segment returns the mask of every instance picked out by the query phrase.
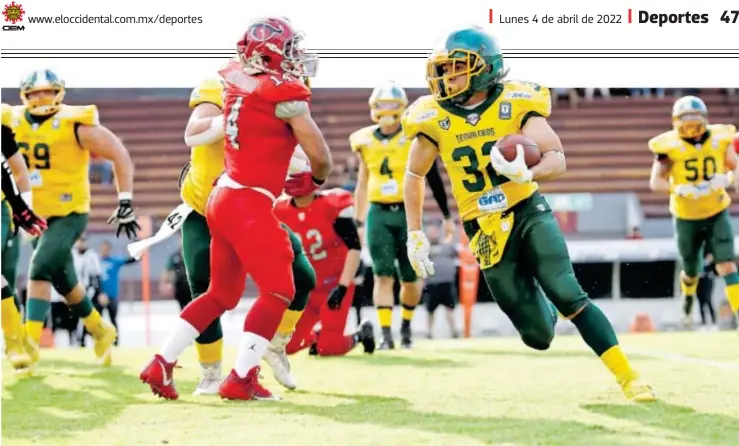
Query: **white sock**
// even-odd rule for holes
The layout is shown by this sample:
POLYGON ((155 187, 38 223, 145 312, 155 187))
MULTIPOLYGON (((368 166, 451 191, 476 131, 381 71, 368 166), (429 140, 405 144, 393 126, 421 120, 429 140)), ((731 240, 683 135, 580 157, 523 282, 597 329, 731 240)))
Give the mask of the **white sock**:
POLYGON ((251 369, 260 364, 262 358, 270 342, 270 341, 256 334, 249 332, 243 332, 242 337, 241 344, 238 351, 235 363, 234 369, 239 377, 244 378, 251 369))
POLYGON ((174 363, 182 353, 200 334, 195 327, 183 319, 179 318, 175 328, 165 342, 162 347, 159 354, 169 363, 174 363))

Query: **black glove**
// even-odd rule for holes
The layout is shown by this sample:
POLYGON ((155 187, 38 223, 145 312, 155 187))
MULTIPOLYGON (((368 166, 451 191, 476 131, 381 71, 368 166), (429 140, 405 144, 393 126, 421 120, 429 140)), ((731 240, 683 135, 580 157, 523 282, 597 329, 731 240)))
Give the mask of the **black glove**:
POLYGON ((347 290, 347 286, 339 285, 334 288, 331 291, 328 298, 327 303, 328 308, 333 311, 338 310, 341 306, 343 300, 347 290))
POLYGON ((112 224, 117 226, 116 237, 120 237, 121 232, 125 230, 126 235, 129 240, 135 239, 137 236, 137 231, 141 229, 136 220, 136 216, 130 199, 120 199, 118 207, 107 221, 108 224, 112 224))
POLYGON ((45 220, 34 213, 23 199, 19 196, 7 197, 8 202, 10 205, 13 212, 14 232, 13 236, 17 235, 19 229, 22 228, 28 233, 33 236, 38 236, 47 228, 47 224, 45 220))

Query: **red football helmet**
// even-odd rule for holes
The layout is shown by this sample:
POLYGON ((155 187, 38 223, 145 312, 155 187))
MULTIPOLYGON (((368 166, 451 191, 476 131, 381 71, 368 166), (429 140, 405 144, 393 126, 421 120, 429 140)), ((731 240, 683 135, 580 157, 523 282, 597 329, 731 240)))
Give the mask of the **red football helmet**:
POLYGON ((248 74, 269 73, 280 75, 287 73, 299 77, 313 77, 317 71, 318 55, 306 53, 300 46, 304 36, 301 32, 296 31, 287 19, 283 18, 268 17, 259 19, 250 24, 244 35, 237 44, 237 53, 248 74))

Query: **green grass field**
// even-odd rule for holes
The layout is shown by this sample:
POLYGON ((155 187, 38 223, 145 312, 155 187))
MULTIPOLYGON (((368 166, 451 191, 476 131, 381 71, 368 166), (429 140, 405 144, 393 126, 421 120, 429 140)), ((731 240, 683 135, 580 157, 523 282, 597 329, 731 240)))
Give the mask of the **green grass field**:
MULTIPOLYGON (((266 384, 284 396, 281 402, 224 402, 212 397, 191 397, 199 373, 192 348, 187 352, 175 374, 182 399, 173 402, 156 399, 138 379, 138 372, 155 349, 119 349, 113 368, 101 369, 93 364, 91 350, 45 350, 35 377, 17 380, 6 361, 3 366, 2 421, 2 445, 195 445, 220 444, 277 445, 498 445, 739 445, 739 339, 735 332, 637 335, 621 337, 635 364, 657 391, 663 401, 645 406, 627 403, 608 373, 577 337, 559 336, 550 351, 538 352, 525 348, 517 338, 422 342, 412 351, 380 352, 372 357, 356 352, 345 358, 315 358, 302 354, 292 360, 301 390, 286 393, 274 383, 270 370, 263 370, 266 384)), ((236 352, 227 350, 226 364, 230 364, 236 352)))

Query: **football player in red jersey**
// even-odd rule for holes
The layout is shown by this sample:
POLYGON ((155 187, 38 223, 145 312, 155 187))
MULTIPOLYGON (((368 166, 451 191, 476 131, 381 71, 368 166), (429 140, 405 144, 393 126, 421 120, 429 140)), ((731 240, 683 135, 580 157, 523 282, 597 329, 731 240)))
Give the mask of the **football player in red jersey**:
POLYGON ((293 186, 292 179, 301 175, 292 175, 285 188, 286 196, 278 200, 274 210, 276 217, 288 226, 300 237, 307 255, 316 273, 316 286, 309 298, 308 303, 286 348, 287 354, 293 354, 307 347, 320 356, 343 356, 361 342, 366 353, 372 353, 375 348, 374 329, 370 321, 363 321, 356 332, 351 335, 344 335, 349 310, 352 304, 355 289, 353 281, 359 267, 361 247, 355 219, 352 193, 339 189, 318 192, 302 190, 293 186), (314 327, 320 320, 321 326, 320 332, 313 332, 314 327))
POLYGON ((294 148, 299 142, 311 162, 312 172, 295 180, 303 191, 314 191, 326 180, 331 168, 331 155, 322 133, 312 118, 309 109, 310 91, 301 78, 315 75, 318 56, 306 53, 299 47, 302 37, 285 18, 263 18, 252 22, 237 45, 238 60, 230 62, 220 73, 225 83, 222 130, 225 134, 225 172, 218 180, 208 202, 206 216, 211 232, 211 281, 207 291, 183 310, 177 327, 139 377, 158 395, 170 399, 179 398, 171 375, 177 358, 212 321, 237 305, 243 293, 247 275, 251 276, 260 292, 245 319, 243 333, 234 368, 221 384, 219 394, 222 398, 241 400, 277 398, 259 383, 259 364, 295 292, 292 274, 293 253, 287 232, 282 228, 273 211, 274 202, 283 189, 294 148))

